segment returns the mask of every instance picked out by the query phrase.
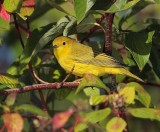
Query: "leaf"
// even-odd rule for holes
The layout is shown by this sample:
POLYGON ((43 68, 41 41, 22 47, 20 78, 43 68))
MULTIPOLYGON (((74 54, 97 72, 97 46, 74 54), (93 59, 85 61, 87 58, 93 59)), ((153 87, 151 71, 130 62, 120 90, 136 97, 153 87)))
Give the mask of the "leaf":
POLYGON ((93 96, 100 95, 100 89, 95 87, 88 87, 83 90, 86 96, 93 96))
POLYGON ((134 103, 135 95, 135 89, 132 85, 130 86, 126 85, 124 88, 119 91, 119 95, 124 97, 124 100, 126 104, 130 104, 134 103))
POLYGON ((87 128, 87 121, 89 123, 93 123, 93 124, 103 120, 111 113, 111 109, 110 108, 106 108, 104 109, 95 111, 87 113, 84 114, 84 121, 86 122, 77 123, 79 124, 75 127, 75 131, 81 131, 87 128))
POLYGON ((72 16, 71 20, 66 26, 63 32, 63 36, 68 36, 68 34, 71 29, 76 23, 77 22, 75 18, 73 17, 72 16))
POLYGON ((83 33, 88 31, 90 29, 97 24, 95 19, 93 15, 88 15, 81 23, 77 25, 77 30, 79 33, 83 33))
POLYGON ((93 87, 102 88, 106 90, 108 92, 109 92, 109 88, 96 76, 92 74, 86 74, 82 79, 79 86, 78 87, 76 91, 76 94, 82 90, 83 89, 87 87, 93 87))
POLYGON ((123 131, 125 128, 127 124, 123 119, 118 117, 115 117, 113 118, 107 123, 106 128, 107 132, 123 132, 123 131))
POLYGON ((28 19, 25 17, 31 16, 34 10, 35 4, 35 0, 24 0, 22 4, 22 6, 20 10, 20 13, 18 13, 19 16, 25 20, 26 19, 28 19))
POLYGON ((151 97, 150 96, 143 87, 139 84, 134 82, 132 82, 128 83, 125 87, 132 87, 136 90, 138 99, 144 106, 149 107, 151 101, 151 97))
POLYGON ((21 85, 17 78, 15 78, 12 76, 8 74, 4 75, 6 74, 0 74, 0 83, 4 85, 9 88, 14 88, 22 86, 21 85))
POLYGON ((126 45, 126 46, 131 53, 138 66, 140 70, 142 70, 144 66, 145 66, 149 59, 151 48, 152 45, 151 44, 153 33, 152 31, 152 33, 142 32, 133 32, 129 33, 126 37, 126 41, 125 39, 126 45))
MULTIPOLYGON (((3 20, 7 21, 9 23, 10 22, 10 14, 5 10, 4 6, 2 4, 0 5, 0 16, 3 20)), ((2 25, 0 27, 4 27, 2 25)), ((0 22, 1 24, 3 24, 0 22)), ((2 20, 1 20, 2 21, 2 20)))
POLYGON ((66 111, 55 114, 55 116, 53 118, 52 122, 52 126, 54 131, 64 126, 72 114, 73 114, 74 110, 73 109, 69 109, 66 111))
POLYGON ((147 119, 156 120, 160 121, 160 110, 149 108, 133 108, 131 109, 132 108, 128 109, 128 112, 133 116, 138 118, 142 118, 147 119))
POLYGON ((48 3, 58 10, 64 13, 69 15, 69 14, 65 9, 60 6, 55 2, 54 1, 46 0, 48 3))
POLYGON ((21 132, 23 128, 24 124, 23 118, 22 118, 20 114, 16 113, 7 113, 3 115, 4 123, 5 127, 6 127, 8 132, 21 132))
POLYGON ((3 4, 6 11, 13 13, 14 12, 18 12, 22 4, 22 0, 4 0, 3 4))
POLYGON ((9 106, 10 106, 14 105, 16 99, 17 93, 12 93, 8 95, 5 101, 6 105, 9 106))
POLYGON ((87 14, 88 12, 94 4, 96 1, 97 0, 84 0, 78 1, 80 0, 74 0, 74 8, 78 23, 80 23, 84 18, 87 14))
POLYGON ((139 2, 141 0, 134 0, 127 2, 127 0, 116 0, 116 2, 109 7, 110 8, 106 10, 106 12, 111 13, 119 12, 130 8, 139 2))
POLYGON ((15 107, 15 111, 20 111, 31 112, 31 113, 43 116, 48 116, 44 111, 35 106, 28 104, 23 104, 19 106, 17 106, 15 107))
POLYGON ((106 102, 108 100, 108 96, 104 95, 98 95, 96 96, 90 96, 89 100, 89 104, 93 106, 95 106, 102 103, 106 102))
MULTIPOLYGON (((0 16, 0 22, 1 24, 0 24, 0 29, 3 29, 3 30, 9 30, 10 29, 10 24, 5 20, 5 18, 1 18, 5 16, 0 16)), ((2 45, 3 44, 3 39, 0 40, 0 45, 2 45)), ((0 15, 1 15, 1 12, 0 15)), ((9 18, 9 19, 11 19, 9 18)), ((9 16, 10 17, 10 16, 9 16)), ((9 20, 10 21, 10 20, 9 20)))

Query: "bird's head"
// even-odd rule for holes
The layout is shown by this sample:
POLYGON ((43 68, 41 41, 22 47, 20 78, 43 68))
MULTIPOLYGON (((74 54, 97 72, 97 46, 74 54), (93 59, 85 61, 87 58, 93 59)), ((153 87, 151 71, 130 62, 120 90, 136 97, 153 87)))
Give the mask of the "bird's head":
POLYGON ((61 56, 63 55, 61 54, 65 55, 65 53, 69 52, 71 47, 71 46, 75 40, 72 39, 64 36, 60 36, 60 37, 55 38, 52 43, 54 55, 55 55, 57 59, 61 56))

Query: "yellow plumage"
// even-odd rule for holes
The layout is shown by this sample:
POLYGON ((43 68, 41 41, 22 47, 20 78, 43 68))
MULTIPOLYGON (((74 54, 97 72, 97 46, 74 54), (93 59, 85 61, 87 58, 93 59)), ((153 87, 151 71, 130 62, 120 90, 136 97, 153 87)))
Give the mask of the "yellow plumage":
POLYGON ((94 57, 94 53, 91 47, 82 44, 70 38, 62 36, 61 36, 54 39, 53 43, 52 43, 54 48, 53 52, 59 63, 66 71, 71 72, 71 71, 74 66, 74 69, 72 73, 73 74, 81 77, 86 74, 93 74, 97 76, 102 76, 106 74, 119 74, 129 76, 134 78, 140 81, 144 81, 138 77, 127 70, 117 61, 113 58, 104 54, 104 53, 98 55, 94 57))

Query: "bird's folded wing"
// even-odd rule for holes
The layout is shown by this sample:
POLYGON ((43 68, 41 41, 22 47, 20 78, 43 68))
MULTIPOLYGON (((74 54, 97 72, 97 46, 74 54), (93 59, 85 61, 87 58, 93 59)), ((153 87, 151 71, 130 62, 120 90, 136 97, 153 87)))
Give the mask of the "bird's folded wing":
POLYGON ((84 60, 80 58, 77 58, 73 60, 77 62, 79 63, 82 63, 87 64, 99 66, 110 67, 124 67, 124 65, 119 62, 112 57, 110 56, 108 56, 104 54, 100 54, 98 55, 94 58, 90 59, 84 59, 84 60))

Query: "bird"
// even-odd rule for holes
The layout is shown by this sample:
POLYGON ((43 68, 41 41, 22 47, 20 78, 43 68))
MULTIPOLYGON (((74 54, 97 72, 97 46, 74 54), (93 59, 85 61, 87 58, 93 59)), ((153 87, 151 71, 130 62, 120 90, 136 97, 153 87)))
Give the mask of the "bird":
POLYGON ((125 70, 125 66, 123 65, 118 61, 112 57, 107 55, 104 53, 100 53, 95 55, 95 53, 92 48, 92 47, 82 44, 79 42, 71 38, 64 36, 59 36, 52 41, 53 51, 53 52, 61 67, 67 71, 67 72, 71 72, 72 70, 72 74, 77 76, 82 77, 87 74, 92 74, 100 77, 105 75, 106 74, 118 74, 127 76, 131 77, 140 81, 144 81, 143 80, 126 69, 125 70))

